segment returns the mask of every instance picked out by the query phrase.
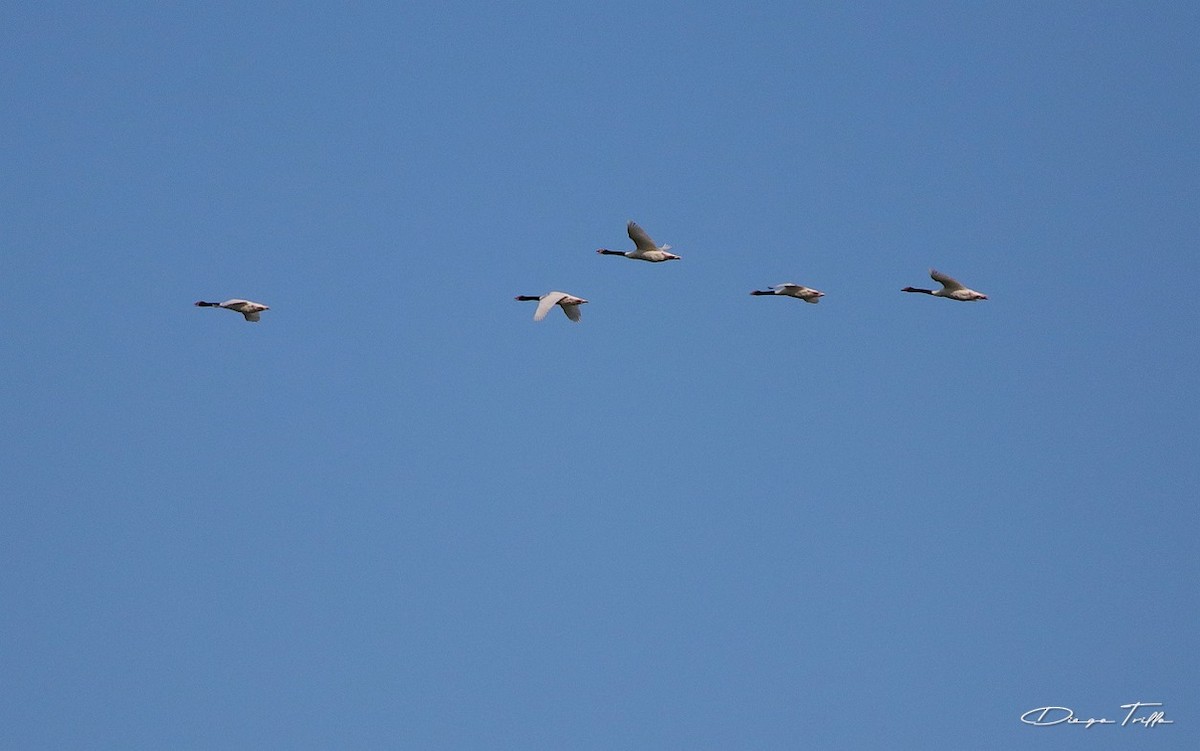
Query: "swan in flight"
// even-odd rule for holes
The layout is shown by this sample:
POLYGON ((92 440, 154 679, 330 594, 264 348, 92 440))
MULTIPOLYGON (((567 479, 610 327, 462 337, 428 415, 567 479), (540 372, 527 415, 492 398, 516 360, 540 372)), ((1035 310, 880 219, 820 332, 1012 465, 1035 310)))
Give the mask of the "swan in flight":
POLYGON ((629 221, 627 227, 628 236, 634 241, 636 248, 631 251, 623 251, 604 249, 598 249, 596 253, 608 255, 618 255, 633 259, 651 262, 659 262, 680 259, 680 256, 667 252, 671 246, 667 245, 658 246, 636 222, 629 221))
POLYGON ((814 289, 792 283, 783 283, 785 284, 772 285, 768 290, 756 290, 749 293, 756 296, 769 295, 777 295, 790 296, 804 301, 808 303, 817 304, 819 300, 825 293, 814 289))
POLYGON ((988 295, 969 289, 956 280, 934 269, 930 269, 930 275, 933 280, 938 282, 942 285, 942 289, 934 290, 910 287, 903 288, 902 292, 921 293, 961 301, 969 301, 988 300, 988 295))
POLYGON ((560 306, 565 314, 572 321, 577 323, 580 319, 579 305, 587 303, 587 300, 558 291, 553 291, 541 296, 520 295, 514 298, 519 301, 540 301, 533 317, 534 322, 543 320, 551 308, 556 305, 560 306))
POLYGON ((242 314, 247 322, 259 322, 261 312, 269 309, 268 305, 241 299, 232 299, 222 302, 213 302, 197 301, 194 305, 202 307, 217 307, 235 311, 242 314))

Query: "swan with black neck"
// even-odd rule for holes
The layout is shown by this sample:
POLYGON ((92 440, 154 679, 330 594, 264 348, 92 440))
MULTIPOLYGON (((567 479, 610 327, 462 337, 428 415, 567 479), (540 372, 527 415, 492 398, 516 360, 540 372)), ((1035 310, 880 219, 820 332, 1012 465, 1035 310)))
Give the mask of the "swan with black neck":
POLYGON ((558 291, 552 291, 540 296, 521 295, 514 298, 519 301, 538 301, 539 303, 533 317, 534 321, 542 321, 553 306, 558 305, 572 322, 580 321, 580 313, 579 306, 588 302, 587 300, 558 291))
POLYGON ((933 280, 939 282, 942 286, 939 290, 934 290, 911 287, 905 287, 900 291, 912 293, 920 293, 943 298, 966 302, 984 300, 988 299, 987 295, 966 287, 956 280, 934 269, 930 269, 930 275, 933 280))
POLYGON ((680 256, 668 252, 671 246, 665 244, 661 246, 657 245, 641 227, 635 221, 629 221, 627 225, 627 232, 630 238, 635 244, 635 249, 630 251, 611 250, 604 248, 598 249, 597 253, 604 255, 617 255, 632 259, 656 263, 671 260, 679 260, 680 256))

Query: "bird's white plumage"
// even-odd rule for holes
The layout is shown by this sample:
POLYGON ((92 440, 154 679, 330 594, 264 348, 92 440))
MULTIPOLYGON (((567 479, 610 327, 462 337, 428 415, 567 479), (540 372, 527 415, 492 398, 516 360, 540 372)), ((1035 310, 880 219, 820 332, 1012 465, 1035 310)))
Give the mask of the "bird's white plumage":
POLYGON ((196 303, 197 306, 212 307, 218 307, 237 312, 243 315, 246 321, 253 322, 260 322, 260 312, 270 309, 267 305, 247 300, 234 298, 220 303, 212 303, 200 301, 196 303))
POLYGON ((579 305, 589 302, 582 298, 576 297, 560 291, 551 291, 539 297, 531 296, 523 296, 516 299, 538 300, 538 305, 533 317, 534 322, 543 320, 551 309, 557 304, 571 321, 578 322, 581 317, 579 305))
POLYGON ((811 304, 817 304, 824 293, 818 290, 794 283, 789 283, 771 285, 767 290, 753 292, 754 295, 776 295, 789 296, 811 304))
POLYGON ((771 288, 776 290, 776 293, 797 298, 809 303, 816 304, 824 294, 823 292, 801 285, 793 283, 783 283, 785 284, 775 285, 771 288))
POLYGON ((564 293, 560 292, 551 292, 541 297, 533 318, 536 322, 543 320, 550 310, 562 300, 568 296, 564 293))
POLYGON ((678 260, 679 256, 668 252, 670 245, 657 245, 651 237, 635 222, 631 220, 627 224, 627 234, 635 245, 635 249, 630 251, 621 251, 599 248, 598 253, 609 255, 620 255, 633 259, 655 263, 671 260, 678 260))
POLYGON ((952 300, 969 302, 973 301, 988 300, 987 295, 966 287, 955 279, 936 270, 931 268, 929 272, 931 278, 943 285, 937 290, 930 290, 921 288, 907 287, 901 290, 905 292, 920 293, 952 300))
POLYGON ((633 221, 629 221, 627 225, 628 236, 634 241, 637 250, 644 252, 663 249, 658 246, 639 224, 633 221))
POLYGON ((968 289, 956 280, 934 269, 930 269, 930 277, 935 281, 939 282, 943 287, 943 291, 950 292, 968 289))

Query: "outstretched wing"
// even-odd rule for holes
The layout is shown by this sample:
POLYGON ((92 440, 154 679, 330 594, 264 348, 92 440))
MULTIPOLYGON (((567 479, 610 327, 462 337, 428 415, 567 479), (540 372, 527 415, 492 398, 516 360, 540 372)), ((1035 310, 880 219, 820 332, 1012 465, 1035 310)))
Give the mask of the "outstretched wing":
POLYGON ((934 269, 930 269, 930 275, 933 280, 942 284, 946 291, 953 291, 966 289, 963 285, 956 280, 934 269))
POLYGON ((641 227, 633 221, 628 221, 627 230, 629 236, 634 242, 637 249, 642 251, 646 251, 658 249, 657 245, 641 227))
POLYGON ((243 314, 247 322, 260 322, 260 311, 256 310, 252 310, 250 311, 243 311, 243 314))
POLYGON ((581 315, 579 304, 564 304, 560 306, 569 319, 574 322, 579 322, 581 315))
POLYGON ((540 321, 544 319, 552 307, 554 307, 561 300, 567 296, 565 293, 553 291, 541 297, 540 301, 533 318, 534 321, 540 321))

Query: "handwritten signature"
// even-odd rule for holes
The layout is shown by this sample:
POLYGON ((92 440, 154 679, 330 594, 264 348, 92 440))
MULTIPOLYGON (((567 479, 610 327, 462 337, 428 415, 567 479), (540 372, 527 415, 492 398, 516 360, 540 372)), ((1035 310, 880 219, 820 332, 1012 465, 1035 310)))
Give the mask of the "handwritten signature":
MULTIPOLYGON (((1086 729, 1096 725, 1118 725, 1117 720, 1102 718, 1094 718, 1082 719, 1076 715, 1072 709, 1065 707, 1050 706, 1031 709, 1020 716, 1021 722, 1035 726, 1049 726, 1061 724, 1074 725, 1083 725, 1086 729)), ((1163 707, 1163 702, 1136 702, 1119 706, 1128 710, 1124 718, 1118 724, 1122 727, 1140 725, 1147 728, 1159 725, 1174 724, 1174 720, 1166 719, 1164 710, 1149 710, 1141 716, 1135 716, 1141 708, 1163 707)))

